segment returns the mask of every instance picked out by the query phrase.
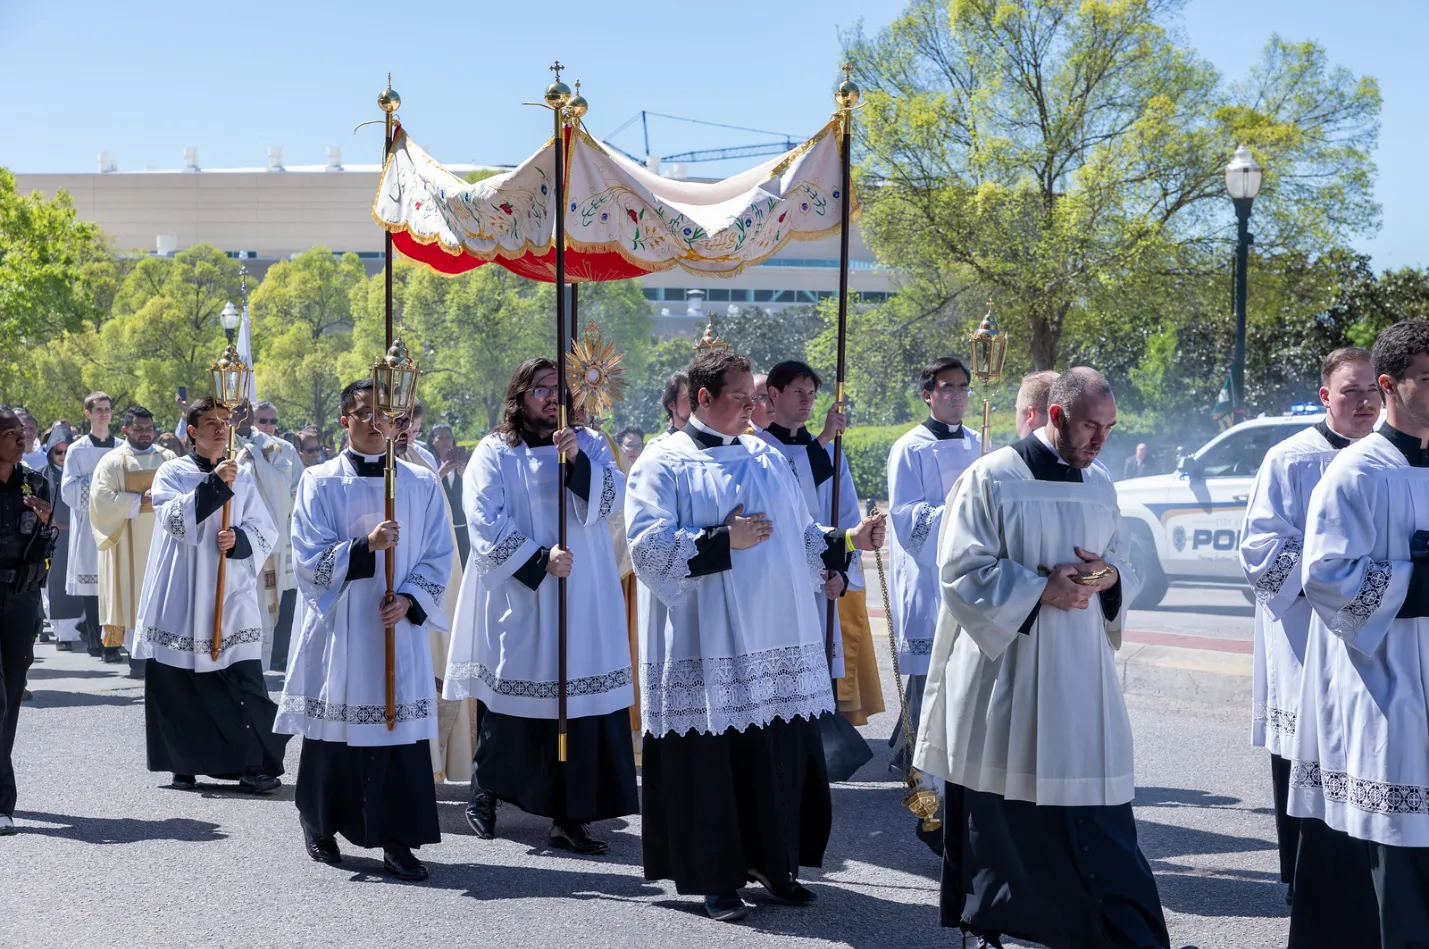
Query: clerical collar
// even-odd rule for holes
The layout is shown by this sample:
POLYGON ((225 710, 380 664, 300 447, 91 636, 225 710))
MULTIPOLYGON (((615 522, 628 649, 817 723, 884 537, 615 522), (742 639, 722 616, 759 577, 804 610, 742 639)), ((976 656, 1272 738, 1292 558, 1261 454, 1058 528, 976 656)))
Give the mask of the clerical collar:
POLYGON ((1012 445, 1013 450, 1022 458, 1036 480, 1057 482, 1082 483, 1084 479, 1082 471, 1067 464, 1051 446, 1049 441, 1041 430, 1037 430, 1012 445))
POLYGON ((536 433, 522 426, 519 433, 524 444, 529 448, 553 446, 554 442, 553 438, 554 430, 543 435, 536 433))
POLYGON ((1315 426, 1315 430, 1336 450, 1340 450, 1351 444, 1353 440, 1341 435, 1330 428, 1324 419, 1315 426))
POLYGON ((731 436, 715 431, 702 423, 693 415, 691 415, 682 431, 690 437, 699 445, 704 448, 711 448, 728 446, 737 442, 737 436, 731 436))
POLYGON ((805 445, 813 443, 814 439, 805 426, 800 426, 796 432, 776 423, 771 422, 765 430, 775 437, 782 444, 794 444, 805 445))
POLYGON ((964 430, 961 423, 951 426, 929 415, 922 423, 922 426, 935 435, 938 440, 957 439, 964 439, 964 430))
POLYGON ((205 472, 211 472, 216 468, 216 463, 208 459, 201 456, 196 451, 190 453, 187 457, 193 461, 200 471, 205 472))
POLYGON ((93 447, 112 448, 115 446, 115 438, 112 432, 104 439, 98 439, 92 432, 87 436, 90 442, 93 447))
POLYGON ((152 443, 146 448, 138 448, 127 442, 126 438, 126 444, 127 448, 130 453, 139 455, 151 453, 156 450, 156 445, 152 443))
POLYGON ((385 453, 367 455, 348 448, 343 452, 359 477, 381 477, 385 475, 385 453))
POLYGON ((1044 428, 1038 428, 1032 433, 1037 439, 1055 458, 1058 464, 1070 467, 1066 461, 1060 455, 1052 444, 1044 428))
POLYGON ((1392 443, 1404 456, 1411 467, 1429 467, 1429 449, 1421 449, 1420 444, 1420 439, 1402 432, 1392 427, 1389 423, 1385 421, 1378 430, 1380 434, 1392 443))

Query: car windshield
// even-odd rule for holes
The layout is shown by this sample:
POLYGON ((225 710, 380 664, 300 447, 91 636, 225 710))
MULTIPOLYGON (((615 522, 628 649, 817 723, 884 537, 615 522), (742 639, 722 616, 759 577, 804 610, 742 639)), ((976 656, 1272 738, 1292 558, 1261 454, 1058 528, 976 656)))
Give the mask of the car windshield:
POLYGON ((1233 432, 1209 448, 1198 457, 1197 464, 1201 475, 1206 478, 1242 476, 1254 477, 1270 447, 1304 429, 1305 425, 1292 425, 1255 426, 1233 432))

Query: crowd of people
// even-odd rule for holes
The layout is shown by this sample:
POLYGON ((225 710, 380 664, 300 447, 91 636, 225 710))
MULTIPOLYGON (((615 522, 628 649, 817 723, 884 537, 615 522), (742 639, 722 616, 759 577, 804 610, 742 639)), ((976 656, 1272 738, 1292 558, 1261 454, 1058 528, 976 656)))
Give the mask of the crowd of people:
MULTIPOLYGON (((893 764, 941 796, 942 831, 915 830, 942 858, 942 921, 987 948, 1008 937, 1066 948, 1171 946, 1155 880, 1137 842, 1132 732, 1114 661, 1139 584, 1110 474, 1097 458, 1117 420, 1113 387, 1089 367, 1026 376, 1016 397, 1017 441, 990 453, 964 422, 971 374, 956 356, 931 360, 917 382, 929 414, 892 446, 887 509, 864 512, 835 438, 846 430, 845 405, 833 403, 816 435, 807 426, 824 379, 803 361, 785 361, 756 376, 747 357, 713 346, 665 384, 666 429, 652 437, 564 421, 553 360, 529 359, 510 378, 500 424, 467 455, 444 424, 422 442, 420 413, 392 419, 377 411, 371 379, 352 382, 340 396, 345 448, 329 452, 313 432, 280 438, 272 404, 186 403, 179 431, 159 433, 148 410, 126 407, 113 434, 113 401, 100 391, 85 399, 86 433, 56 422, 42 442, 33 420, 0 407, 0 660, 4 674, 0 833, 12 832, 16 789, 10 755, 42 600, 58 650, 84 649, 144 679, 147 766, 184 790, 215 779, 257 795, 280 786, 287 740, 302 735, 295 797, 305 852, 324 865, 344 861, 339 842, 382 850, 385 869, 402 881, 427 878, 416 850, 439 840, 435 782, 469 779, 466 821, 477 838, 497 837, 503 804, 549 819, 551 846, 591 857, 607 850, 598 823, 640 814, 645 876, 702 899, 712 919, 743 920, 750 883, 796 907, 816 899, 799 872, 821 864, 833 823, 827 750, 834 715, 857 727, 885 708, 868 613, 862 552, 891 546, 891 622, 914 734, 895 729, 893 764), (385 512, 387 439, 396 445, 394 515, 385 512), (284 672, 276 702, 265 687, 264 669, 284 672)), ((1283 877, 1293 895, 1291 946, 1418 946, 1429 929, 1429 714, 1421 662, 1429 596, 1429 486, 1415 471, 1429 464, 1429 323, 1399 323, 1367 350, 1337 350, 1324 363, 1325 422, 1271 450, 1249 501, 1242 558, 1257 595, 1255 741, 1270 748, 1283 877)))

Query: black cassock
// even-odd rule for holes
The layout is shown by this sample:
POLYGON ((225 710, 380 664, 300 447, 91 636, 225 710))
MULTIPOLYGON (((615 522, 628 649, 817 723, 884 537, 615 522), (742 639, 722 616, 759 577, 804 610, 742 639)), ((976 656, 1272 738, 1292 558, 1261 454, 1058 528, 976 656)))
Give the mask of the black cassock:
POLYGON ((145 722, 149 770, 236 780, 248 774, 282 775, 285 747, 290 736, 272 732, 277 706, 269 697, 259 659, 236 662, 223 669, 202 673, 170 666, 151 658, 145 662, 145 722))
MULTIPOLYGON (((1139 848, 1131 803, 1100 806, 1040 806, 948 783, 945 796, 944 855, 941 895, 941 925, 985 935, 999 934, 1041 944, 1051 949, 1164 949, 1170 942, 1154 876, 1139 848)), ((1082 482, 1082 471, 1068 466, 1034 434, 1012 445, 1037 480, 1082 482)), ((1119 606, 1119 585, 1101 596, 1103 610, 1114 616, 1119 606)), ((1021 631, 1028 632, 1037 613, 1035 609, 1021 631)))

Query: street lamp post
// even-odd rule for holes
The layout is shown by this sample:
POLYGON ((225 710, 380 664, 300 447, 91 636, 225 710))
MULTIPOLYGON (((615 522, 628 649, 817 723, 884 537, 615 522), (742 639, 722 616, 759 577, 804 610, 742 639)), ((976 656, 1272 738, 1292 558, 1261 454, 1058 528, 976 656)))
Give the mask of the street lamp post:
POLYGON ((1225 168, 1226 189, 1233 201, 1237 218, 1237 243, 1235 267, 1235 328, 1234 357, 1232 369, 1232 404, 1234 421, 1241 421, 1245 413, 1244 377, 1246 354, 1246 310, 1248 255, 1254 236, 1248 231, 1252 205, 1261 185, 1262 171, 1246 145, 1242 144, 1236 149, 1232 161, 1225 168))

